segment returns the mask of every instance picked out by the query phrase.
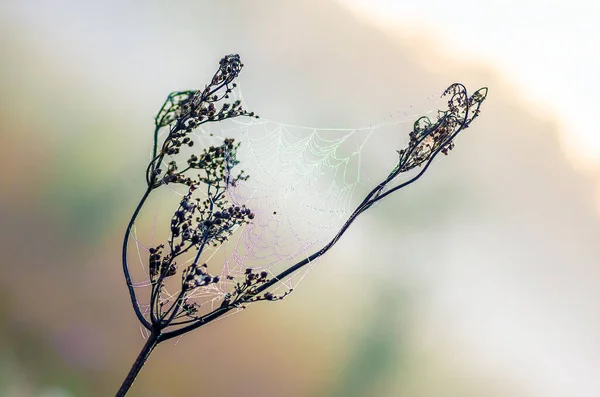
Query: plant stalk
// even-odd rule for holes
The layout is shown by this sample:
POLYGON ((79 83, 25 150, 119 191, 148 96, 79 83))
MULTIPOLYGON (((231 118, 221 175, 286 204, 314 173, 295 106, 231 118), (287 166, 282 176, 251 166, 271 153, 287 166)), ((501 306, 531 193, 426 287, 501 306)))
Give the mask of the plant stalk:
POLYGON ((124 397, 132 385, 135 379, 140 371, 144 365, 147 359, 160 340, 158 338, 159 335, 153 332, 152 332, 148 338, 145 344, 132 366, 131 369, 114 397, 124 397))

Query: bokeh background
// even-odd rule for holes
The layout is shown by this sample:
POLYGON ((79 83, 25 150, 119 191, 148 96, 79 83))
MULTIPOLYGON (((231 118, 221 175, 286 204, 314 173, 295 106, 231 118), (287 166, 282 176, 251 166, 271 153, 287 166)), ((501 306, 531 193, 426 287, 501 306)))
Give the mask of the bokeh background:
POLYGON ((157 348, 133 387, 130 396, 412 396, 594 397, 600 395, 600 153, 593 110, 598 109, 598 57, 591 48, 598 43, 598 8, 580 3, 494 2, 476 7, 462 0, 441 5, 432 0, 408 7, 389 1, 245 1, 101 2, 4 0, 0 6, 0 123, 2 142, 0 185, 0 396, 19 397, 113 396, 143 342, 122 277, 119 258, 121 240, 128 217, 144 187, 143 173, 150 149, 153 116, 169 91, 204 86, 222 55, 239 52, 246 66, 241 76, 245 99, 265 118, 306 125, 351 127, 370 124, 459 80, 472 90, 486 85, 491 90, 480 118, 462 135, 453 154, 415 185, 370 210, 319 263, 294 293, 278 304, 262 304, 157 348))

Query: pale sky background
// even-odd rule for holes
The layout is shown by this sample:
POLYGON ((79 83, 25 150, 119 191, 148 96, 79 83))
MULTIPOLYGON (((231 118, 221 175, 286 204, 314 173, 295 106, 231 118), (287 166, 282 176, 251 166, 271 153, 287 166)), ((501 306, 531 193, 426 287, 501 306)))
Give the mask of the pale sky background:
POLYGON ((598 50, 600 39, 600 2, 585 0, 515 0, 493 1, 458 0, 451 1, 437 0, 412 1, 382 0, 338 0, 354 9, 363 17, 401 35, 428 36, 454 58, 464 57, 469 62, 475 60, 495 66, 500 73, 516 86, 538 111, 555 116, 563 133, 565 150, 573 165, 578 169, 598 175, 600 171, 600 136, 597 125, 592 121, 600 105, 598 94, 600 90, 600 57, 598 50))
MULTIPOLYGON (((600 2, 581 0, 562 1, 550 0, 524 0, 486 1, 464 0, 447 1, 437 0, 406 1, 390 0, 337 0, 356 11, 360 18, 367 20, 405 38, 427 36, 434 45, 439 45, 449 58, 492 65, 503 78, 519 91, 532 108, 532 114, 555 119, 561 132, 564 150, 573 167, 596 178, 598 208, 600 212, 600 131, 594 120, 600 105, 598 94, 600 90, 600 56, 598 52, 600 41, 600 2)), ((543 383, 551 389, 537 389, 540 395, 561 394, 570 390, 576 395, 594 395, 597 387, 591 379, 597 378, 598 359, 581 352, 566 351, 559 343, 549 350, 548 345, 536 343, 542 338, 533 328, 525 327, 517 330, 498 322, 494 327, 503 338, 512 339, 518 347, 517 339, 526 343, 519 347, 540 359, 526 371, 527 365, 516 370, 524 378, 529 378, 532 388, 543 383), (576 373, 580 376, 565 376, 566 372, 576 373), (530 331, 529 337, 521 338, 530 331)), ((481 349, 501 360, 508 353, 505 346, 496 346, 488 341, 481 349)), ((466 337, 472 341, 479 328, 488 326, 473 322, 464 328, 466 337)), ((506 360, 506 368, 514 367, 514 361, 506 360)), ((519 299, 518 305, 528 304, 528 299, 519 299)), ((498 293, 499 299, 506 300, 506 294, 498 293)), ((559 327, 564 332, 566 324, 559 327)))

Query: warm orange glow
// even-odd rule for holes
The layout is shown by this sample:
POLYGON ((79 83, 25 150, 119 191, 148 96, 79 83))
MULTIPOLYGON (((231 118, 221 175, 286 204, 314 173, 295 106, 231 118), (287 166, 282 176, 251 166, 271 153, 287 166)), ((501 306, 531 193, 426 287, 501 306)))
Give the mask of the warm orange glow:
POLYGON ((598 98, 600 59, 597 51, 589 51, 596 46, 600 31, 596 21, 600 15, 600 3, 583 0, 574 0, 567 3, 532 0, 504 3, 499 8, 497 3, 468 0, 449 2, 430 0, 408 4, 391 0, 338 0, 363 18, 403 36, 435 36, 435 41, 448 57, 467 61, 486 62, 516 84, 524 99, 548 110, 562 125, 564 147, 568 157, 579 170, 594 171, 600 169, 600 134, 585 121, 600 107, 600 102, 598 98))

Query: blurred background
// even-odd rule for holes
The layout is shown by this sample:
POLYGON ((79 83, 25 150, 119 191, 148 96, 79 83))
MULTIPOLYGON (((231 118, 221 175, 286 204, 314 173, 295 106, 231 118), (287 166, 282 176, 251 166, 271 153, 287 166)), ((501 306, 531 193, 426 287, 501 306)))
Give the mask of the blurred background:
POLYGON ((23 397, 113 396, 144 342, 121 275, 119 256, 125 225, 144 188, 144 170, 150 152, 153 117, 169 92, 205 86, 222 55, 239 52, 246 66, 240 77, 246 101, 263 117, 284 122, 327 127, 367 126, 460 80, 471 90, 487 85, 491 90, 480 117, 460 138, 452 154, 417 183, 367 212, 286 300, 273 304, 256 304, 248 310, 157 348, 133 386, 130 396, 439 396, 591 397, 600 395, 600 136, 590 118, 598 107, 599 59, 593 48, 599 41, 599 7, 577 0, 566 3, 534 1, 476 3, 466 0, 445 3, 428 0, 409 5, 383 0, 224 1, 124 2, 30 1, 4 0, 0 6, 0 124, 2 137, 0 215, 0 396, 23 397))

